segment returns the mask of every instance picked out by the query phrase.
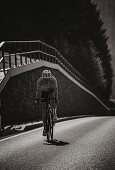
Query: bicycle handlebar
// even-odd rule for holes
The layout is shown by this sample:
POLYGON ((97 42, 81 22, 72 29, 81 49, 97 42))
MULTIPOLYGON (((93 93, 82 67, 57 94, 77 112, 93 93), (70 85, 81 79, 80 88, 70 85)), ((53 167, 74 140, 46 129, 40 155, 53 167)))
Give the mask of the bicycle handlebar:
POLYGON ((53 97, 54 98, 48 97, 46 98, 39 98, 36 100, 44 100, 53 99, 57 99, 53 97))
POLYGON ((51 99, 55 99, 56 101, 56 98, 52 98, 49 97, 45 98, 39 98, 34 102, 36 103, 41 100, 46 100, 47 101, 51 99))

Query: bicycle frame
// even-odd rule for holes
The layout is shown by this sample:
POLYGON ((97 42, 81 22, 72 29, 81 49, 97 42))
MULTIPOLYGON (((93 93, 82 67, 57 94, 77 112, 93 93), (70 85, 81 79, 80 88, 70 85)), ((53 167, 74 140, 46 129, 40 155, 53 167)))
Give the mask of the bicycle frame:
POLYGON ((49 98, 41 98, 38 100, 45 100, 47 108, 46 111, 47 109, 46 114, 46 129, 47 139, 48 143, 49 141, 53 141, 53 128, 54 124, 53 119, 53 114, 52 109, 50 103, 50 99, 54 99, 56 98, 51 98, 47 97, 49 98))

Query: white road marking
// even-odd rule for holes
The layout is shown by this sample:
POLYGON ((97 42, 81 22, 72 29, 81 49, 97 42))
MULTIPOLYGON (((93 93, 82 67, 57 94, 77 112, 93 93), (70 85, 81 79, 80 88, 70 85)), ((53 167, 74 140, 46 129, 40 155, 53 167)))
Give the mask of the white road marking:
POLYGON ((37 130, 40 130, 44 127, 39 127, 41 128, 35 128, 37 129, 30 130, 27 132, 23 132, 20 134, 19 134, 5 138, 0 140, 0 142, 2 142, 10 139, 15 138, 19 136, 21 136, 27 134, 31 132, 33 132, 37 130))

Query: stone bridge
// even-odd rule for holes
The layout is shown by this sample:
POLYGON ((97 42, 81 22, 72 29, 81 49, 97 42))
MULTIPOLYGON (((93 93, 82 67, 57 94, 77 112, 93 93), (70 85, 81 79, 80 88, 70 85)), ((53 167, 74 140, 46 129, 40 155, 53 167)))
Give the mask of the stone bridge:
POLYGON ((58 83, 59 95, 59 103, 57 111, 58 117, 62 117, 78 115, 107 115, 110 113, 110 109, 103 100, 101 96, 97 93, 93 87, 70 63, 53 47, 49 45, 38 40, 39 41, 8 41, 0 43, 0 101, 1 121, 2 127, 16 123, 20 123, 30 121, 36 121, 41 120, 41 110, 39 106, 35 104, 36 88, 37 81, 41 74, 44 69, 48 68, 56 78, 58 83))

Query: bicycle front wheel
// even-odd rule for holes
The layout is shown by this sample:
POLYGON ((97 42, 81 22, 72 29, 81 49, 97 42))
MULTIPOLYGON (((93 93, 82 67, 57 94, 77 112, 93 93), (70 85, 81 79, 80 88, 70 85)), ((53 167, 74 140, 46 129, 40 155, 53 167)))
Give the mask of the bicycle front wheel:
POLYGON ((47 122, 48 120, 47 125, 47 141, 50 142, 48 141, 53 141, 53 119, 51 115, 52 114, 49 114, 48 118, 47 122))
POLYGON ((50 124, 48 124, 47 127, 47 141, 49 142, 53 140, 52 131, 50 124))
POLYGON ((51 140, 52 142, 53 140, 53 124, 51 124, 50 128, 51 140))

